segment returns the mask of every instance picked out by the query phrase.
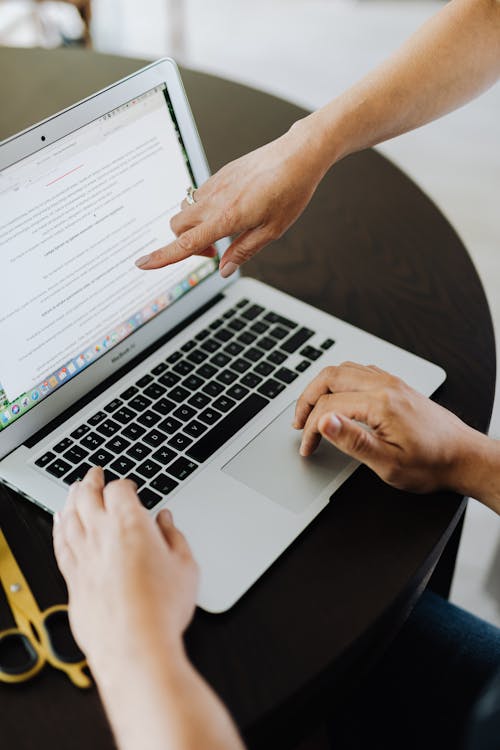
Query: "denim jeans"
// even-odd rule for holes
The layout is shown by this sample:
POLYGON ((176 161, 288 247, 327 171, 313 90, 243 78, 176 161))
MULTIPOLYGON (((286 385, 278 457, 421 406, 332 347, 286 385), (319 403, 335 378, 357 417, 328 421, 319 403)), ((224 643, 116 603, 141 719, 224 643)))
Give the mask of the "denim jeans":
MULTIPOLYGON (((484 735, 482 745, 476 730, 478 712, 473 710, 480 696, 500 668, 500 630, 430 592, 425 592, 400 632, 380 662, 351 696, 346 704, 338 707, 329 724, 330 746, 335 750, 448 750, 500 748, 500 726, 490 728, 486 733, 494 734, 494 744, 487 744, 488 738, 484 735)), ((495 702, 491 695, 484 696, 483 702, 495 702)), ((500 704, 500 680, 496 679, 498 698, 500 704)))

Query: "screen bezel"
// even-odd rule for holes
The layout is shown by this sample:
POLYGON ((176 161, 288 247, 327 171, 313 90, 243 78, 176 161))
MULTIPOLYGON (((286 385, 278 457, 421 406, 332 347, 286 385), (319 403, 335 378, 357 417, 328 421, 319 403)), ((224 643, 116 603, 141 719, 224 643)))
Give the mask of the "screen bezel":
MULTIPOLYGON (((0 143, 0 171, 37 152, 133 99, 162 84, 166 85, 197 185, 201 185, 211 174, 176 63, 170 58, 165 58, 146 67, 36 125, 0 143)), ((236 281, 237 274, 225 280, 216 272, 110 350, 77 376, 69 380, 6 428, 0 431, 0 459, 9 453, 113 374, 117 367, 121 368, 217 295, 228 285, 236 281)), ((225 239, 215 244, 220 257, 230 243, 225 239)))

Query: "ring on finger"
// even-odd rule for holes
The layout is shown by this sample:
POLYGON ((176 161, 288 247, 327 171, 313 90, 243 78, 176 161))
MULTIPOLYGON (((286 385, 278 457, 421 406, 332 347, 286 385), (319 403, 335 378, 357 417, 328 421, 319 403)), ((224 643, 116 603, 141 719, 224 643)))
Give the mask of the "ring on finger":
POLYGON ((187 189, 186 200, 189 205, 193 205, 197 203, 195 196, 196 190, 193 186, 189 186, 187 189))

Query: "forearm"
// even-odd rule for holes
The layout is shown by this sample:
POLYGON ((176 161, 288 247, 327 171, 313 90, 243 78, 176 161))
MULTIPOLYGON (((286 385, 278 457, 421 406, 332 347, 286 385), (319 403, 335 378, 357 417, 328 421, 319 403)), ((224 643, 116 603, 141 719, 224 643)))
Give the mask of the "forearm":
POLYGON ((450 488, 466 496, 473 497, 492 509, 495 513, 500 514, 500 441, 494 440, 474 430, 470 429, 467 436, 456 453, 453 464, 450 468, 450 488))
POLYGON ((329 104, 298 123, 294 126, 305 133, 311 146, 321 158, 321 168, 325 171, 343 156, 373 145, 418 127, 459 107, 483 91, 495 82, 500 74, 500 0, 453 0, 427 22, 388 60, 329 104))
POLYGON ((189 662, 181 646, 172 651, 165 648, 161 651, 150 649, 148 654, 122 664, 119 669, 102 667, 94 670, 100 693, 118 745, 119 750, 225 750, 243 750, 243 744, 227 711, 220 700, 189 662))

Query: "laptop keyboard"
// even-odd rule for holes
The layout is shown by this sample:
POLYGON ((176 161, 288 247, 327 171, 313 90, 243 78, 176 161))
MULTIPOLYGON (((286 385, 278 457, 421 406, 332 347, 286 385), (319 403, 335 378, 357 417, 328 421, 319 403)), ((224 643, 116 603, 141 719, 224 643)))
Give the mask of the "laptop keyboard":
POLYGON ((34 461, 35 465, 69 485, 83 478, 92 465, 102 466, 107 482, 121 478, 131 479, 137 484, 139 497, 146 508, 151 509, 199 467, 327 350, 336 342, 327 338, 318 349, 306 343, 315 335, 314 331, 246 299, 242 299, 144 375, 34 461), (292 369, 287 367, 287 359, 298 352, 303 359, 292 369))

